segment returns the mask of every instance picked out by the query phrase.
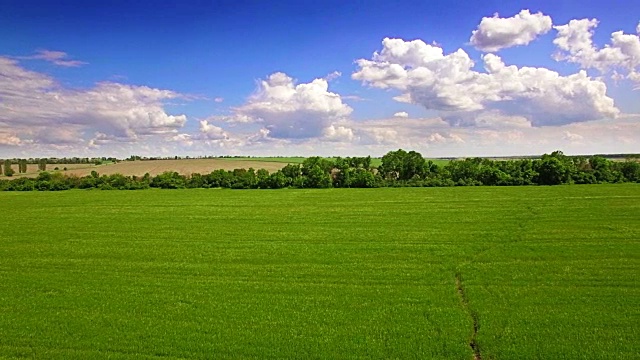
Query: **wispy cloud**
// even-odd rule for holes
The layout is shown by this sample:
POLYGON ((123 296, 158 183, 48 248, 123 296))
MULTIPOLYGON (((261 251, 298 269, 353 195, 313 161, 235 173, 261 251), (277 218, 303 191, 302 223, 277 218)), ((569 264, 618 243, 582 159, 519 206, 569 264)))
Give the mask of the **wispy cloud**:
POLYGON ((29 56, 23 56, 15 57, 16 59, 27 60, 43 60, 54 64, 59 66, 68 67, 79 67, 88 64, 87 62, 76 60, 69 59, 69 55, 67 53, 60 51, 56 51, 41 49, 36 51, 36 54, 29 56))

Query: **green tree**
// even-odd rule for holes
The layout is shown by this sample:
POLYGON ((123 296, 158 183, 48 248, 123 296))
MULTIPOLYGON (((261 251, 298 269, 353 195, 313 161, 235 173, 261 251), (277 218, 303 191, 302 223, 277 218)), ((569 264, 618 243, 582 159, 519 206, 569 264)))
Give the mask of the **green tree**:
POLYGON ((407 152, 401 149, 389 152, 382 157, 382 163, 378 169, 380 174, 386 179, 395 180, 408 180, 414 178, 416 175, 420 177, 422 176, 426 161, 420 153, 413 151, 407 152))
POLYGON ((296 164, 288 164, 280 170, 285 177, 288 178, 290 183, 293 183, 294 180, 300 177, 301 177, 302 174, 300 165, 296 164))
POLYGON ((536 162, 535 168, 538 174, 536 181, 539 185, 557 185, 569 182, 571 178, 570 176, 570 172, 566 165, 562 160, 555 156, 549 156, 545 155, 542 159, 536 162))
POLYGON ((362 168, 358 168, 353 175, 350 182, 350 186, 354 187, 363 188, 371 188, 376 186, 376 178, 374 174, 370 171, 366 169, 362 168))
POLYGON ((618 163, 619 170, 627 181, 634 182, 640 182, 640 163, 633 159, 629 158, 624 162, 618 163))
POLYGON ((595 179, 599 182, 613 182, 617 179, 611 167, 611 162, 605 158, 600 156, 594 156, 589 159, 589 164, 593 172, 595 179))
POLYGON ((38 160, 38 169, 41 171, 46 171, 47 163, 47 159, 45 158, 43 158, 38 160))
POLYGON ((278 171, 276 172, 271 174, 270 177, 269 182, 270 188, 275 189, 279 189, 284 188, 291 185, 290 178, 284 175, 282 171, 278 171))
POLYGON ((14 175, 13 174, 15 173, 13 169, 12 168, 12 164, 11 160, 8 159, 4 161, 4 175, 9 177, 14 175))
POLYGON ((316 165, 308 171, 307 177, 307 182, 304 187, 315 188, 327 188, 332 187, 332 183, 330 175, 323 170, 319 165, 316 165))
POLYGON ((371 157, 369 156, 365 157, 367 158, 363 158, 362 164, 364 169, 367 170, 369 170, 371 167, 371 157))
POLYGON ((303 161, 301 170, 303 176, 308 176, 314 167, 318 167, 325 173, 329 175, 335 164, 332 161, 325 158, 319 157, 311 157, 307 158, 303 161))
POLYGON ((258 169, 256 173, 257 187, 263 189, 270 188, 270 175, 267 169, 258 169))

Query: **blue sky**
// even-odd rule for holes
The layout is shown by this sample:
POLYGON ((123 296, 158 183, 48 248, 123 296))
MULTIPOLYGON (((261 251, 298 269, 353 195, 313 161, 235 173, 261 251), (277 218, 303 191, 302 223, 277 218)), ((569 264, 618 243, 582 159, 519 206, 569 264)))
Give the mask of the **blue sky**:
POLYGON ((1 0, 0 9, 0 76, 0 156, 179 155, 247 154, 252 155, 379 155, 399 147, 415 149, 434 156, 510 155, 546 152, 561 149, 568 153, 639 152, 640 87, 640 3, 625 1, 519 1, 400 2, 378 1, 185 1, 106 1, 102 2, 1 0), (500 65, 490 75, 487 63, 500 65), (534 75, 527 68, 543 69, 534 75))

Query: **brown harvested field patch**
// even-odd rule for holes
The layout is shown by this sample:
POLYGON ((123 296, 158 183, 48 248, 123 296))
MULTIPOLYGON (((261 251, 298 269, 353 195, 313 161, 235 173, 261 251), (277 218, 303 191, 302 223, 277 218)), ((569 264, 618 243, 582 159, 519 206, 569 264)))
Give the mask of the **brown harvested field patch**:
MULTIPOLYGON (((47 164, 46 168, 47 172, 62 172, 66 174, 71 172, 72 170, 74 171, 82 169, 86 169, 88 174, 98 166, 91 164, 47 164), (62 170, 65 168, 69 169, 66 171, 62 170), (58 171, 54 170, 56 168, 60 169, 58 171)), ((18 174, 18 165, 13 163, 12 168, 15 172, 12 178, 25 177, 36 177, 39 173, 37 164, 27 164, 27 172, 23 174, 18 174)), ((3 175, 0 175, 1 178, 8 178, 3 175)))
MULTIPOLYGON (((146 173, 153 175, 157 175, 167 171, 175 171, 181 174, 186 175, 196 173, 207 174, 217 169, 231 170, 241 168, 265 169, 271 172, 277 171, 287 165, 285 162, 277 162, 236 159, 185 159, 183 160, 160 160, 138 161, 123 161, 118 163, 105 165, 79 164, 47 164, 47 171, 55 173, 54 168, 59 168, 59 171, 67 175, 86 176, 95 171, 102 175, 120 174, 130 176, 142 176, 146 173), (66 167, 68 171, 62 171, 66 167)), ((27 174, 15 174, 13 178, 22 176, 35 177, 38 175, 37 166, 29 164, 27 174)), ((17 165, 14 165, 14 170, 17 170, 17 165)))

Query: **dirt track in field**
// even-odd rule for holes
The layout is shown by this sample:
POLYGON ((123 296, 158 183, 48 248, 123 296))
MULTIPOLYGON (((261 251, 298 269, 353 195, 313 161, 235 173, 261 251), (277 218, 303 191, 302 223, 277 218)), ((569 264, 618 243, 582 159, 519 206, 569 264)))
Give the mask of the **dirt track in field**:
MULTIPOLYGON (((87 176, 94 170, 101 175, 109 175, 118 173, 129 176, 135 175, 142 176, 146 173, 153 175, 157 175, 167 171, 175 171, 181 174, 186 175, 195 173, 206 174, 218 169, 231 170, 241 168, 267 169, 270 173, 276 171, 287 165, 286 163, 278 162, 232 159, 188 159, 184 160, 160 160, 138 161, 123 161, 115 164, 101 165, 97 166, 88 164, 47 164, 47 171, 53 172, 56 167, 65 175, 87 176), (66 167, 68 171, 61 171, 66 167)), ((38 175, 37 166, 29 164, 27 173, 22 175, 15 174, 14 178, 20 176, 35 177, 38 175)), ((17 170, 17 165, 14 165, 14 170, 17 170)))

